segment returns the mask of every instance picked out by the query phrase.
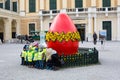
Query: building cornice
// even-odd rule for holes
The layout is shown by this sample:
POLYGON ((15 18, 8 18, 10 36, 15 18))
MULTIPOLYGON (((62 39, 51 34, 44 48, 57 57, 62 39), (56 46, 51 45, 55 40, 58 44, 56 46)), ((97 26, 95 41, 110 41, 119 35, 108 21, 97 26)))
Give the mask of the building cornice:
POLYGON ((6 18, 10 17, 14 19, 20 18, 19 14, 15 12, 3 9, 0 8, 0 17, 2 17, 6 18))

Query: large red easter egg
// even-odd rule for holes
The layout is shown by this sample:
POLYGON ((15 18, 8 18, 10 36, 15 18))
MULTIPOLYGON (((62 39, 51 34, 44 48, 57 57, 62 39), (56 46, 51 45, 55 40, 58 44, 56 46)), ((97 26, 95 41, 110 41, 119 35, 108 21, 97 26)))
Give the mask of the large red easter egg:
POLYGON ((57 15, 54 19, 47 34, 46 35, 47 46, 48 48, 52 48, 57 51, 57 53, 60 55, 64 55, 62 54, 67 55, 76 54, 78 52, 78 48, 80 36, 77 30, 72 21, 67 14, 63 13, 61 13, 57 15))

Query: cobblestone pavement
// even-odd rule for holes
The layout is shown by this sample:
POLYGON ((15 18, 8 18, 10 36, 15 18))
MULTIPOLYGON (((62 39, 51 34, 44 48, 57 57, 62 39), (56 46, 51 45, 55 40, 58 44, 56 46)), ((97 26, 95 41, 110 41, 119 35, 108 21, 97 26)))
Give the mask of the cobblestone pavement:
POLYGON ((57 71, 53 71, 47 70, 46 69, 42 70, 31 68, 29 68, 25 66, 21 66, 20 63, 20 55, 22 48, 24 44, 0 44, 0 80, 120 80, 120 75, 119 77, 120 71, 120 42, 105 42, 105 43, 102 47, 98 41, 97 45, 93 45, 93 43, 91 42, 85 42, 83 43, 84 44, 80 43, 80 47, 96 47, 98 49, 99 53, 99 59, 100 63, 101 64, 78 67, 71 68, 61 69, 57 71))

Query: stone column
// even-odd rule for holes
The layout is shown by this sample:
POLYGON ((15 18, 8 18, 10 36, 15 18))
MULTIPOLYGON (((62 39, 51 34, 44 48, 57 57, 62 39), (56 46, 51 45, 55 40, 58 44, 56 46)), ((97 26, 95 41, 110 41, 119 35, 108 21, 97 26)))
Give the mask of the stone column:
POLYGON ((3 0, 3 9, 5 9, 5 0, 3 0))
POLYGON ((40 0, 40 10, 44 10, 45 2, 44 0, 40 0))
POLYGON ((87 38, 88 36, 88 41, 92 41, 92 22, 91 17, 92 19, 90 12, 88 15, 88 31, 87 38))
POLYGON ((43 31, 43 16, 40 16, 40 31, 43 31))
POLYGON ((61 4, 62 6, 61 1, 62 0, 57 0, 57 10, 60 10, 61 8, 61 4))
POLYGON ((24 0, 26 1, 24 5, 25 5, 25 9, 26 13, 29 13, 29 0, 24 0))
POLYGON ((17 12, 19 12, 19 1, 17 0, 17 12))
POLYGON ((117 6, 118 4, 117 9, 117 31, 116 29, 117 33, 117 40, 120 41, 120 30, 119 32, 120 28, 120 0, 117 0, 117 6))
POLYGON ((26 3, 25 5, 25 0, 20 0, 20 6, 19 4, 20 10, 20 16, 25 16, 25 7, 26 3))
POLYGON ((12 0, 10 0, 10 10, 13 11, 13 5, 12 0))
POLYGON ((88 33, 91 33, 91 23, 92 25, 91 20, 91 14, 88 14, 88 33))
POLYGON ((67 0, 62 0, 62 8, 66 9, 67 7, 67 0))
POLYGON ((117 40, 120 41, 120 30, 119 32, 120 28, 120 13, 118 13, 117 16, 117 40))
POLYGON ((91 0, 91 5, 92 7, 96 7, 96 0, 91 0))
POLYGON ((88 0, 83 0, 83 7, 86 8, 87 4, 86 5, 87 1, 88 0))
POLYGON ((75 8, 75 1, 73 0, 71 0, 71 8, 75 8))
POLYGON ((49 7, 49 2, 50 4, 49 0, 46 0, 45 6, 46 10, 47 10, 51 9, 49 7))
POLYGON ((11 30, 12 26, 12 19, 10 18, 6 19, 4 19, 5 29, 5 31, 4 35, 5 39, 3 40, 8 41, 11 39, 12 39, 12 28, 11 30))
POLYGON ((16 34, 19 35, 20 33, 20 19, 17 19, 16 22, 16 34))
POLYGON ((94 16, 94 32, 98 31, 97 30, 96 21, 96 13, 94 16))
POLYGON ((36 12, 39 12, 40 8, 39 7, 39 0, 36 0, 36 12))
POLYGON ((120 0, 117 0, 117 5, 120 6, 120 0))

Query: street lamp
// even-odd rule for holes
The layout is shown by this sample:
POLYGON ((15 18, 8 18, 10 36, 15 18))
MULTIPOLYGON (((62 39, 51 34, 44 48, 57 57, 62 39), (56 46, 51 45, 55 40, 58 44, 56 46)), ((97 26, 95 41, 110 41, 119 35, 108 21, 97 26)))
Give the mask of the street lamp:
POLYGON ((42 11, 39 12, 40 18, 40 45, 46 46, 45 41, 45 33, 43 29, 43 20, 42 11))

